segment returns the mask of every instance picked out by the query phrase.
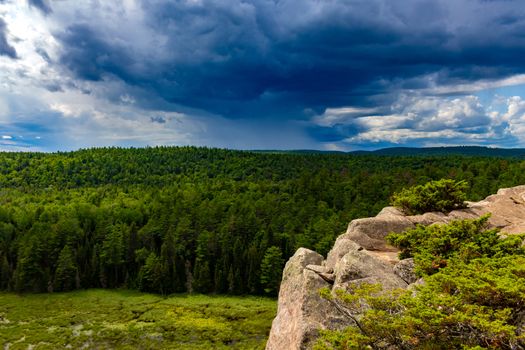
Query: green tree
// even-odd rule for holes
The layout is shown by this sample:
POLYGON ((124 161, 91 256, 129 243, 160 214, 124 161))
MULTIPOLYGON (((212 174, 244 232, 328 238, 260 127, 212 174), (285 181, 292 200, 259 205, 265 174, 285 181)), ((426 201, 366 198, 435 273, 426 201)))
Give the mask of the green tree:
POLYGON ((162 265, 162 272, 164 281, 163 283, 166 293, 183 292, 185 289, 184 282, 184 261, 180 258, 180 254, 178 253, 174 235, 174 234, 169 230, 164 239, 161 249, 161 253, 160 257, 162 265))
POLYGON ((58 260, 57 267, 55 273, 54 284, 53 286, 55 291, 66 291, 73 290, 76 285, 76 278, 78 270, 75 263, 74 256, 72 249, 67 245, 61 250, 58 260))
POLYGON ((102 248, 100 254, 100 261, 103 271, 108 277, 112 276, 109 280, 109 286, 115 287, 118 286, 120 276, 119 272, 120 268, 124 261, 125 253, 125 247, 123 238, 122 225, 117 226, 113 226, 109 233, 107 235, 102 243, 102 248))
POLYGON ((17 257, 16 269, 14 273, 15 285, 15 290, 20 292, 24 291, 37 292, 42 292, 47 290, 48 285, 51 281, 49 262, 44 258, 49 254, 48 245, 48 241, 49 225, 42 223, 36 223, 31 228, 26 237, 20 242, 17 257))
POLYGON ((340 293, 335 297, 327 290, 323 291, 324 296, 333 302, 346 315, 351 326, 343 331, 324 331, 315 349, 434 349, 438 350, 461 349, 521 349, 525 347, 525 335, 522 328, 522 316, 525 309, 525 256, 509 256, 500 258, 482 258, 448 267, 425 279, 425 284, 418 287, 416 291, 399 290, 388 292, 382 291, 379 285, 357 285, 347 293, 340 293))
POLYGON ((278 293, 281 280, 282 272, 284 261, 282 255, 281 248, 274 246, 267 249, 264 255, 263 259, 261 263, 261 283, 263 287, 265 292, 272 295, 276 295, 278 293))
POLYGON ((424 185, 420 185, 405 189, 398 193, 394 193, 391 199, 391 204, 402 209, 409 214, 420 214, 433 211, 447 212, 456 209, 465 207, 466 193, 468 185, 465 181, 461 181, 457 182, 449 179, 440 179, 442 180, 428 182, 424 185))
POLYGON ((195 263, 194 271, 193 276, 194 280, 193 287, 197 292, 202 293, 208 293, 212 291, 213 285, 213 281, 210 270, 208 261, 201 259, 197 259, 195 263))
POLYGON ((139 288, 141 291, 154 292, 159 292, 164 294, 163 285, 163 279, 162 266, 160 258, 152 251, 147 258, 144 265, 141 268, 139 274, 139 288))
MULTIPOLYGON (((261 281, 261 263, 268 247, 279 246, 285 261, 300 245, 325 254, 349 221, 359 217, 372 216, 388 204, 389 195, 403 188, 441 178, 452 178, 468 183, 467 196, 470 200, 479 200, 501 188, 525 183, 524 161, 513 158, 447 155, 410 157, 340 154, 319 154, 288 152, 271 154, 191 147, 154 147, 141 149, 104 148, 52 154, 0 152, 0 185, 2 189, 0 216, 0 247, 1 289, 20 287, 24 291, 45 291, 54 277, 62 247, 69 245, 74 253, 78 271, 78 280, 82 287, 138 287, 138 273, 152 251, 161 261, 164 293, 185 291, 193 272, 197 283, 206 282, 205 290, 221 293, 264 293, 261 281), (142 248, 147 254, 139 259, 136 255, 142 248)), ((433 197, 431 190, 425 196, 433 197)))
POLYGON ((11 276, 11 270, 6 256, 0 256, 0 290, 3 290, 8 289, 11 276))
POLYGON ((525 251, 522 246, 522 242, 525 235, 512 235, 504 239, 499 236, 497 229, 487 229, 489 214, 478 219, 453 221, 447 225, 436 224, 428 226, 421 226, 399 233, 392 233, 387 236, 387 240, 395 246, 401 249, 400 258, 407 258, 413 257, 416 264, 416 272, 421 276, 435 273, 441 268, 449 265, 451 261, 461 260, 466 262, 470 259, 484 257, 496 257, 521 253, 525 251))

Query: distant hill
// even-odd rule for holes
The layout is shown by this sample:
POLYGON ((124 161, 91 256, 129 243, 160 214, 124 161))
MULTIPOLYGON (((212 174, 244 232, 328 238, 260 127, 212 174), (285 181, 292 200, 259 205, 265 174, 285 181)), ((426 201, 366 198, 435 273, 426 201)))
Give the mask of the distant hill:
POLYGON ((397 156, 442 156, 455 155, 468 156, 491 157, 525 158, 525 148, 496 148, 477 146, 454 146, 452 147, 427 147, 423 148, 409 147, 397 147, 387 148, 371 151, 366 151, 362 150, 349 152, 317 150, 302 149, 296 150, 256 150, 250 152, 270 154, 338 154, 361 155, 397 156))
POLYGON ((521 148, 514 148, 510 149, 500 148, 494 148, 475 146, 457 146, 455 147, 434 147, 422 148, 400 147, 386 148, 373 151, 358 151, 350 152, 350 154, 376 155, 391 156, 436 156, 457 155, 491 157, 502 157, 525 158, 525 149, 521 148))
MULTIPOLYGON (((312 154, 352 154, 352 152, 337 151, 331 150, 325 150, 305 149, 299 149, 295 150, 250 150, 249 152, 259 153, 272 154, 307 154, 305 155, 312 154)), ((362 151, 358 151, 356 152, 360 152, 362 151)), ((365 151, 365 153, 369 153, 367 152, 365 151)))

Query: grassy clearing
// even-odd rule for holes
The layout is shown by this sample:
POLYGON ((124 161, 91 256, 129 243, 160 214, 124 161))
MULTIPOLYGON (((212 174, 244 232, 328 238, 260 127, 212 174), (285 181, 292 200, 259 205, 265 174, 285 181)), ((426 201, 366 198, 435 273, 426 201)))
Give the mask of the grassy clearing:
POLYGON ((130 291, 112 290, 89 290, 67 293, 20 295, 8 293, 0 293, 0 342, 4 349, 60 349, 65 348, 80 349, 263 349, 276 311, 276 301, 268 298, 189 295, 176 295, 167 297, 130 291))

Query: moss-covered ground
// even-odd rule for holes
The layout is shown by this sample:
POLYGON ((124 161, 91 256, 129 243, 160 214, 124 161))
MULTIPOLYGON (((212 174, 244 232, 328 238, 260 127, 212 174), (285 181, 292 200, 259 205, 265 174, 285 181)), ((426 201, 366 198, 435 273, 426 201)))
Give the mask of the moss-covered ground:
POLYGON ((263 349, 276 311, 276 301, 269 298, 190 295, 176 295, 165 297, 124 290, 88 290, 67 293, 19 295, 8 293, 0 293, 0 343, 4 349, 140 349, 263 349))

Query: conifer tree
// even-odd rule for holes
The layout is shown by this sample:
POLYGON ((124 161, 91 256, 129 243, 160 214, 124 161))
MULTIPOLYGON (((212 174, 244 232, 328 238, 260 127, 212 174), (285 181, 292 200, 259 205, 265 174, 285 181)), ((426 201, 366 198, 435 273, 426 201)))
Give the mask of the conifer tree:
POLYGON ((66 291, 73 290, 76 286, 77 282, 76 281, 78 270, 75 263, 74 259, 74 255, 70 247, 67 244, 61 251, 58 259, 57 268, 55 274, 53 289, 56 291, 66 291))
POLYGON ((272 295, 276 295, 278 292, 282 274, 282 269, 284 262, 282 256, 282 252, 280 248, 275 246, 272 246, 267 249, 262 261, 261 266, 261 283, 264 288, 265 292, 272 295))

